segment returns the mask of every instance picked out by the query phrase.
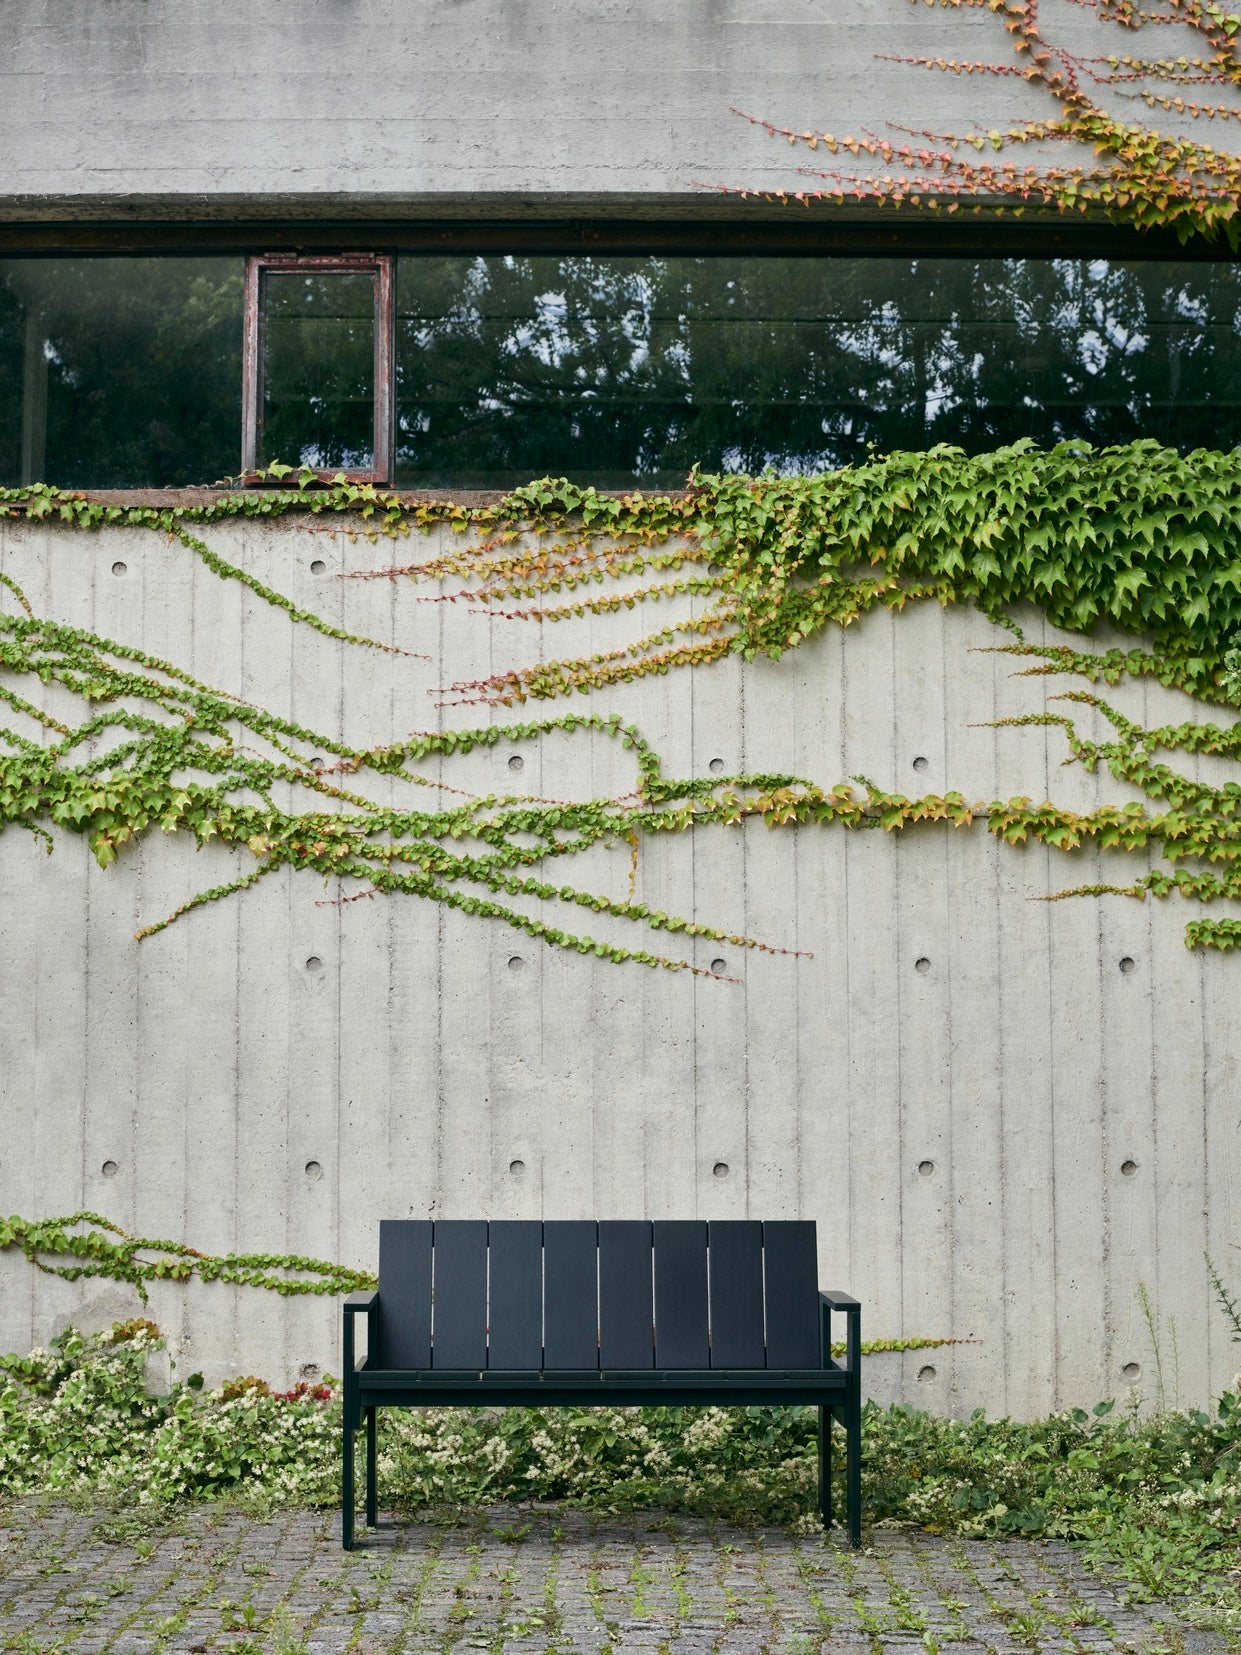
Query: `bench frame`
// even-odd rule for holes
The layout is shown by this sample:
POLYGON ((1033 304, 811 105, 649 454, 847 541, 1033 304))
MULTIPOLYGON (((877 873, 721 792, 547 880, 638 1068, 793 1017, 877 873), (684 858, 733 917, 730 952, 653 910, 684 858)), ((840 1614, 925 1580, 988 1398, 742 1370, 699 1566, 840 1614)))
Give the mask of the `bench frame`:
POLYGON ((818 1499, 824 1528, 832 1526, 832 1423, 838 1416, 846 1437, 846 1506, 848 1539, 855 1548, 861 1541, 861 1466, 860 1303, 844 1292, 819 1292, 821 1369, 650 1370, 514 1373, 491 1370, 384 1370, 376 1363, 379 1291, 351 1293, 345 1301, 343 1323, 342 1546, 353 1550, 356 1500, 355 1435, 365 1425, 365 1521, 371 1528, 377 1526, 377 1409, 382 1406, 411 1407, 607 1406, 814 1405, 818 1407, 818 1499), (831 1357, 831 1317, 834 1312, 846 1317, 846 1350, 843 1364, 831 1357), (367 1319, 367 1355, 359 1358, 354 1347, 357 1317, 367 1319))

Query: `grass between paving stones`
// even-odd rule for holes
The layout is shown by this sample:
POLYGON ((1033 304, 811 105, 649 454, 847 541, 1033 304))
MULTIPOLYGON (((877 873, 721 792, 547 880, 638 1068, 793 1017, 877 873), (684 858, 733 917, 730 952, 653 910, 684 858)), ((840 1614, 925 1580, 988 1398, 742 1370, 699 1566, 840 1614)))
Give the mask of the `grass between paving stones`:
MULTIPOLYGON (((866 1408, 864 1492, 867 1521, 977 1537, 1063 1538, 1079 1543, 1088 1562, 1118 1571, 1134 1600, 1177 1599, 1196 1623, 1241 1634, 1241 1395, 1229 1390, 1213 1412, 1116 1410, 1110 1402, 1033 1421, 938 1418, 906 1407, 866 1408)), ((187 1500, 242 1500, 247 1506, 332 1505, 337 1497, 339 1400, 329 1384, 278 1393, 247 1377, 206 1392, 196 1376, 158 1396, 145 1385, 148 1358, 163 1342, 154 1324, 139 1320, 90 1337, 68 1329, 46 1350, 0 1359, 0 1490, 14 1497, 34 1491, 156 1507, 187 1500)), ((611 1511, 654 1507, 751 1524, 815 1525, 815 1418, 811 1409, 568 1409, 387 1413, 381 1425, 381 1484, 385 1507, 427 1512, 505 1500, 555 1500, 611 1511)))

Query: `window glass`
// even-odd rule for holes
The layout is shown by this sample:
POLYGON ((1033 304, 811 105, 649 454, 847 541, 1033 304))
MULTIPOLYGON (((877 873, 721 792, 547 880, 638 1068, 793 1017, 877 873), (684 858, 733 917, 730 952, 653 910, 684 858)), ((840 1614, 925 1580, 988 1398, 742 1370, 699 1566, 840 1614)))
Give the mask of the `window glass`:
POLYGON ((495 257, 404 257, 399 261, 397 296, 397 480, 406 484, 508 486, 548 472, 613 487, 678 485, 695 462, 708 470, 802 472, 860 461, 869 452, 952 443, 976 452, 1025 436, 1045 445, 1071 437, 1102 445, 1149 436, 1181 448, 1241 443, 1241 277, 1235 264, 978 258, 716 257, 707 258, 495 257))
MULTIPOLYGON (((506 487, 549 472, 612 487, 681 485, 689 469, 800 472, 859 461, 869 452, 953 442, 975 452, 1025 436, 1045 445, 1067 437, 1103 444, 1150 436, 1183 449, 1241 444, 1241 268, 1231 262, 736 256, 707 257, 404 256, 397 262, 397 482, 409 486, 506 487)), ((44 480, 78 488, 212 483, 241 468, 243 259, 154 256, 0 260, 0 483, 44 480)), ((305 269, 263 273, 262 459, 362 471, 375 463, 375 274, 305 269)))
POLYGON ((306 270, 263 273, 263 402, 260 465, 273 460, 325 469, 365 470, 373 464, 375 436, 375 276, 370 272, 324 272, 306 270))
POLYGON ((0 260, 0 483, 45 481, 72 487, 154 486, 209 483, 239 471, 240 451, 243 260, 239 258, 105 258, 0 260))

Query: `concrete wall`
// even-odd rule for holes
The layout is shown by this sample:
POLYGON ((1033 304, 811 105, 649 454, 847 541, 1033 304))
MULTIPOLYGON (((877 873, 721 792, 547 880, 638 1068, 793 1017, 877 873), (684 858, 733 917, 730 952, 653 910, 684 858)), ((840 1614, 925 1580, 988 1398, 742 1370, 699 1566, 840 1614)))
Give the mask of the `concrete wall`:
MULTIPOLYGON (((978 1404, 1028 1413, 1117 1390, 1134 1363, 1149 1386, 1151 1355, 1136 1296, 1141 1281, 1176 1328, 1186 1400, 1229 1380, 1235 1353, 1209 1299, 1203 1250, 1228 1266, 1237 1191, 1235 960, 1190 956, 1173 906, 1026 900, 1096 876, 1091 860, 1003 848, 979 832, 910 838, 750 829, 701 833, 643 851, 639 891, 653 902, 813 951, 813 959, 725 951, 745 986, 602 965, 410 900, 317 907, 314 881, 286 876, 136 945, 133 929, 232 869, 226 858, 159 838, 102 874, 75 838, 48 859, 27 835, 0 838, 5 920, 0 962, 0 1208, 36 1217, 87 1205, 138 1229, 215 1250, 285 1248, 367 1264, 381 1214, 816 1216, 825 1276, 862 1294, 872 1335, 955 1333, 980 1343, 873 1365, 875 1388, 960 1410, 978 1404)), ((734 106, 797 128, 987 128, 1048 107, 1010 79, 932 75, 888 57, 930 55, 1005 61, 1008 42, 990 13, 875 0, 368 0, 217 0, 0 0, 0 219, 734 214, 745 209, 701 185, 798 186, 797 153, 730 113, 734 106)), ((1013 678, 979 617, 925 609, 822 638, 779 665, 731 663, 595 698, 643 724, 674 769, 787 767, 828 783, 862 770, 884 784, 1085 801, 1125 791, 1059 767, 1059 737, 976 727, 998 713, 1037 710, 1056 682, 1013 678)), ((530 656, 531 633, 416 603, 410 588, 327 584, 308 565, 366 563, 370 549, 294 530, 213 530, 212 540, 302 600, 430 650, 429 665, 344 649, 299 630, 153 536, 82 537, 0 527, 0 560, 42 609, 136 643, 316 728, 375 743, 437 718, 427 688, 530 656)), ((157 1293, 156 1307, 188 1364, 285 1376, 336 1362, 333 1307, 197 1288, 157 1293)), ((0 1258, 0 1348, 20 1348, 74 1316, 96 1324, 134 1309, 132 1294, 53 1282, 12 1257, 0 1258)), ((527 749, 525 778, 548 793, 623 790, 630 778, 614 747, 579 736, 527 749)), ((1043 0, 1043 24, 1078 50, 1105 52, 1116 33, 1069 0, 1043 0)), ((451 785, 509 785, 505 748, 446 769, 451 785)), ((606 644, 604 622, 548 634, 556 653, 606 644)), ((629 853, 622 846, 595 859, 603 888, 624 891, 629 853)), ((1149 689, 1128 697, 1137 708, 1176 700, 1149 689)), ((1162 29, 1163 55, 1193 43, 1162 29)))
MULTIPOLYGON (((376 214, 737 213, 740 206, 699 186, 802 187, 796 165, 815 156, 788 148, 729 112, 735 107, 793 128, 885 131, 887 121, 929 131, 983 129, 1053 114, 1048 100, 1011 78, 933 74, 889 58, 927 56, 1010 63, 1011 49, 1000 18, 969 6, 950 11, 905 0, 583 0, 281 0, 257 7, 251 0, 0 0, 0 217, 11 218, 376 214)), ((1051 39, 1086 53, 1138 51, 1133 36, 1067 0, 1044 0, 1041 17, 1051 39)), ((1202 43, 1188 31, 1162 28, 1156 56, 1193 51, 1202 43)))
MULTIPOLYGON (((812 1216, 819 1221, 823 1280, 858 1292, 871 1336, 956 1334, 978 1343, 871 1363, 872 1389, 941 1408, 1039 1411, 1154 1383, 1138 1283, 1176 1330, 1182 1401, 1201 1400, 1231 1378, 1237 1354, 1209 1294, 1203 1252, 1234 1273, 1239 1188, 1237 958, 1190 954, 1182 943, 1186 904, 1029 900, 1119 870, 1090 858, 1000 846, 981 830, 910 834, 704 829, 643 848, 637 889, 645 900, 814 954, 754 955, 704 941, 694 959, 726 958, 743 986, 590 960, 410 898, 316 905, 334 894, 312 876, 277 876, 138 945, 133 930, 232 870, 228 857, 158 835, 102 873, 80 839, 62 836, 51 858, 25 833, 0 837, 5 939, 0 954, 0 1211, 42 1217, 88 1206, 143 1234, 185 1239, 203 1250, 284 1249, 373 1266, 380 1216, 812 1216)), ((208 530, 212 544, 308 606, 431 656, 421 662, 338 645, 306 631, 150 532, 88 534, 0 525, 0 568, 20 582, 36 609, 134 644, 314 729, 371 745, 416 728, 485 722, 477 710, 436 711, 429 688, 533 657, 604 647, 636 634, 641 614, 535 630, 417 601, 411 583, 333 583, 336 570, 375 566, 391 550, 290 526, 208 530)), ((592 697, 642 726, 675 774, 786 768, 828 784, 862 771, 888 787, 1085 803, 1126 798, 1123 786, 1064 768, 1057 732, 983 728, 983 720, 1041 709, 1063 682, 1014 676, 1014 660, 977 649, 1005 638, 975 614, 927 606, 825 635, 776 664, 729 662, 592 697)), ((155 1308, 186 1365, 286 1377, 337 1363, 335 1305, 219 1288, 177 1287, 156 1294, 155 1308)), ((446 764, 437 778, 452 786, 592 797, 632 786, 632 765, 614 744, 583 735, 499 746, 446 764)), ((73 1316, 94 1326, 137 1309, 128 1289, 56 1282, 0 1255, 0 1349, 26 1348, 73 1316)), ((623 895, 630 854, 621 844, 565 875, 623 895)), ((1196 716, 1179 696, 1141 687, 1119 697, 1138 717, 1196 716)), ((401 560, 433 552, 431 539, 397 547, 401 560)))

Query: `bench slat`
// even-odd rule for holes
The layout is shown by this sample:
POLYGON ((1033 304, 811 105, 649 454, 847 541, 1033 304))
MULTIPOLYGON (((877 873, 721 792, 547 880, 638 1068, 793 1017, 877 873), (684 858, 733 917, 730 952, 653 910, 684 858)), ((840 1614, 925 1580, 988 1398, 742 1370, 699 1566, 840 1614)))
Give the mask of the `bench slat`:
POLYGON ((654 1368, 654 1317, 652 1291, 652 1227, 649 1222, 627 1221, 601 1221, 598 1226, 599 1238, 600 1366, 607 1369, 638 1370, 654 1368))
POLYGON ((808 1368, 820 1362, 820 1322, 817 1295, 816 1227, 814 1221, 782 1221, 763 1224, 767 1346, 767 1365, 771 1368, 808 1368))
POLYGON ((423 1370, 430 1367, 432 1251, 432 1223, 425 1220, 381 1220, 380 1225, 379 1256, 379 1364, 386 1368, 423 1370))
POLYGON ((490 1223, 488 1236, 490 1256, 488 1368, 493 1369, 536 1372, 542 1367, 543 1273, 543 1227, 540 1221, 497 1221, 490 1223))
POLYGON ((544 1367, 545 1371, 599 1369, 597 1263, 597 1226, 594 1222, 562 1221, 544 1224, 544 1367))
POLYGON ((434 1226, 434 1287, 431 1367, 438 1369, 484 1369, 487 1363, 487 1223, 483 1221, 437 1221, 434 1226))
POLYGON ((707 1272, 707 1227, 704 1221, 656 1221, 653 1225, 656 1368, 706 1370, 709 1366, 707 1272))
POLYGON ((764 1337, 762 1224, 755 1221, 711 1221, 708 1231, 711 1335, 710 1364, 713 1369, 762 1369, 766 1360, 764 1337))

